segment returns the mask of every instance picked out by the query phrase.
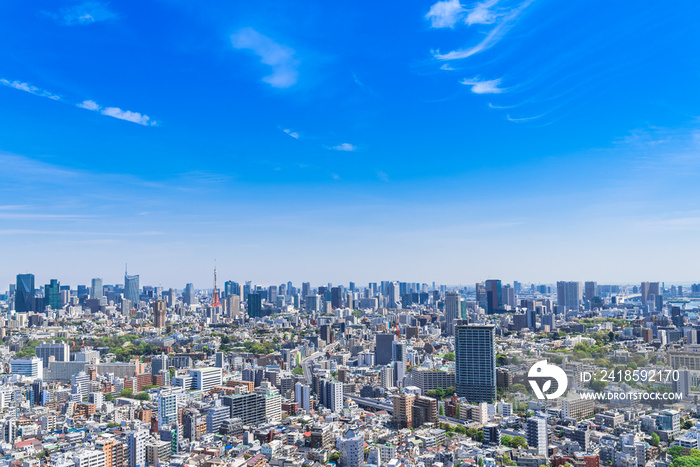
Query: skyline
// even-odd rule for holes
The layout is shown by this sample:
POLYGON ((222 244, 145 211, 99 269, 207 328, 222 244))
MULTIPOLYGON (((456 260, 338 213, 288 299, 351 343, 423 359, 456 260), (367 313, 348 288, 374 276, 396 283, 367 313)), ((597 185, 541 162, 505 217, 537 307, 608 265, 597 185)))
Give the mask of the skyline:
POLYGON ((469 284, 491 277, 547 283, 578 278, 602 283, 697 282, 700 206, 693 186, 700 172, 700 95, 697 91, 700 63, 691 58, 700 41, 694 26, 700 6, 686 1, 673 10, 654 2, 638 2, 633 11, 621 4, 556 5, 540 0, 463 3, 454 0, 414 2, 397 9, 363 2, 336 6, 313 1, 302 8, 281 2, 256 5, 153 3, 134 7, 103 2, 49 2, 0 4, 0 24, 8 42, 0 53, 0 165, 0 240, 4 250, 0 280, 9 285, 23 271, 73 284, 80 277, 100 277, 117 284, 125 261, 146 283, 209 284, 215 258, 222 277, 265 283, 295 281, 359 283, 389 278, 469 284))

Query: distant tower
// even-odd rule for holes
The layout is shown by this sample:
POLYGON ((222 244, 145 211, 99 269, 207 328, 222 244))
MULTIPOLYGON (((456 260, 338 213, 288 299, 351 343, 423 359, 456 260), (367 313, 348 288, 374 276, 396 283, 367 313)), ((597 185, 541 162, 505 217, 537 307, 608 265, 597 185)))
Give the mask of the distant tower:
POLYGON ((216 266, 214 269, 214 283, 212 301, 212 307, 221 307, 222 305, 219 298, 219 295, 217 287, 217 275, 216 266))

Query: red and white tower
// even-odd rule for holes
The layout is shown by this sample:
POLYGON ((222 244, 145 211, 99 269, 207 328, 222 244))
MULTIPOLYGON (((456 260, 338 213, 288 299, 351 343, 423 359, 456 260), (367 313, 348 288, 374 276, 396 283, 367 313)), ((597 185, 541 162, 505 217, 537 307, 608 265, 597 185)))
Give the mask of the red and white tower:
POLYGON ((221 307, 222 305, 219 298, 219 293, 217 287, 217 275, 216 266, 214 269, 214 283, 212 301, 212 307, 221 307))

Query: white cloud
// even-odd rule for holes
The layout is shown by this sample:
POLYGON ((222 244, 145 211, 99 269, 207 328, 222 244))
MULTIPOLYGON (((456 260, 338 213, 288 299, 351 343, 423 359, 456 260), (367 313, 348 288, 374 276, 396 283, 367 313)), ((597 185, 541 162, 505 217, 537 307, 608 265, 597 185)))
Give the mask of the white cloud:
POLYGON ((10 81, 6 79, 0 79, 0 83, 6 86, 42 97, 48 98, 54 100, 60 100, 60 96, 54 94, 46 90, 30 85, 30 84, 18 81, 10 81))
POLYGON ((449 71, 453 71, 456 69, 445 63, 439 68, 442 70, 449 71))
POLYGON ((103 109, 101 106, 94 101, 90 100, 86 100, 76 105, 77 107, 93 111, 99 111, 103 115, 112 117, 146 126, 155 126, 156 122, 152 120, 149 116, 136 112, 123 110, 117 107, 107 107, 103 109))
POLYGON ((465 19, 464 22, 469 25, 478 24, 491 24, 495 22, 499 16, 499 14, 491 9, 494 6, 498 3, 498 0, 489 0, 477 4, 470 10, 465 19))
POLYGON ((76 26, 92 24, 98 22, 116 19, 117 15, 108 9, 107 5, 100 2, 94 1, 89 1, 81 4, 61 9, 58 14, 54 13, 44 13, 48 16, 66 26, 76 26))
POLYGON ((534 120, 538 119, 542 117, 547 114, 543 114, 535 116, 529 117, 516 118, 509 116, 511 115, 506 115, 507 120, 518 123, 519 122, 525 122, 534 120))
POLYGON ((287 88, 296 84, 298 77, 298 60, 294 57, 295 51, 288 47, 277 43, 268 37, 261 34, 251 28, 244 28, 233 34, 231 38, 233 46, 237 49, 249 50, 259 56, 261 63, 271 66, 272 72, 270 75, 264 77, 263 81, 277 88, 287 88))
POLYGON ((377 171, 376 173, 378 178, 383 181, 386 182, 390 181, 389 180, 388 174, 382 171, 377 171))
POLYGON ((131 122, 146 126, 156 125, 156 122, 151 120, 149 116, 137 112, 127 111, 121 109, 116 107, 108 107, 100 112, 104 115, 131 122))
POLYGON ((290 129, 283 129, 284 132, 290 136, 295 139, 299 139, 300 138, 300 134, 297 132, 290 129))
POLYGON ((477 78, 471 79, 463 79, 460 83, 464 85, 471 86, 471 92, 478 94, 494 94, 501 93, 505 91, 505 89, 497 87, 501 84, 501 79, 490 80, 486 80, 482 81, 477 78))
POLYGON ((439 1, 432 5, 429 11, 425 16, 431 23, 431 27, 436 28, 453 28, 457 22, 461 19, 465 12, 459 0, 442 0, 444 1, 439 1))
MULTIPOLYGON (((434 57, 440 60, 455 60, 467 58, 490 48, 500 41, 508 31, 519 15, 534 0, 525 0, 517 7, 501 15, 499 15, 500 19, 489 33, 477 44, 471 47, 457 50, 442 54, 438 51, 433 52, 434 57)), ((487 19, 483 12, 476 12, 472 10, 475 15, 472 21, 477 21, 480 17, 482 21, 487 19)))
POLYGON ((335 180, 339 180, 340 178, 341 177, 337 174, 333 173, 332 175, 331 173, 331 177, 335 180))
POLYGON ((100 109, 101 107, 95 102, 91 100, 86 100, 81 103, 77 104, 77 107, 83 108, 84 109, 91 110, 95 111, 100 109))
POLYGON ((335 146, 332 146, 330 149, 349 152, 357 150, 356 146, 353 145, 349 143, 343 143, 335 146))

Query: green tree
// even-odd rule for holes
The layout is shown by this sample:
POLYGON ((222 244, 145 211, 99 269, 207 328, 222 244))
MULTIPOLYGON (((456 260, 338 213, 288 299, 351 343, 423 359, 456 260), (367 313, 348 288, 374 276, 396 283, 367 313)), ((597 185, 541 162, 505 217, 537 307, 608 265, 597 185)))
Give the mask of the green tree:
POLYGON ((660 443, 660 438, 658 434, 656 433, 652 433, 650 442, 648 443, 653 446, 658 447, 660 443))
POLYGON ((329 462, 337 463, 339 461, 340 457, 340 453, 336 452, 329 456, 329 462))
POLYGON ((303 370, 301 366, 297 366, 292 370, 292 374, 295 375, 303 375, 303 370))
POLYGON ((444 360, 449 361, 455 361, 455 355, 453 352, 449 352, 443 355, 444 360))
POLYGON ((445 405, 441 404, 439 406, 439 414, 440 416, 444 416, 445 414, 444 410, 444 406, 445 405))
POLYGON ((133 396, 133 389, 127 388, 125 388, 120 392, 119 397, 132 398, 133 396))

